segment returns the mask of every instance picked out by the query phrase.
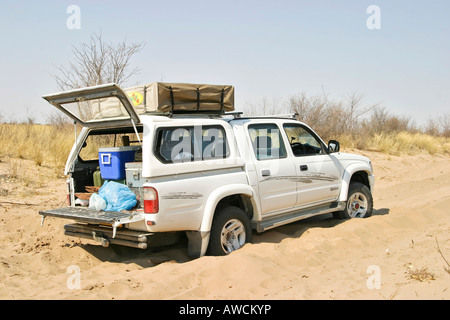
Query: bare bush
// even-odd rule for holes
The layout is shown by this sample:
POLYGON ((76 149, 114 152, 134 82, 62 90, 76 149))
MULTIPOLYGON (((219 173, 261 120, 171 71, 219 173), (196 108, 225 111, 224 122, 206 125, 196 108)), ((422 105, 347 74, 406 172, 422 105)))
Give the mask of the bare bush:
POLYGON ((429 118, 426 125, 425 124, 424 132, 430 135, 437 136, 441 136, 446 138, 450 138, 450 114, 448 113, 433 118, 429 118))
POLYGON ((425 127, 424 132, 430 135, 434 136, 438 136, 439 134, 439 127, 438 123, 434 120, 430 119, 429 118, 425 127))
POLYGON ((386 133, 408 131, 416 131, 415 127, 410 117, 402 116, 398 116, 389 114, 385 107, 378 106, 372 110, 371 115, 368 121, 365 125, 370 132, 374 134, 379 133, 386 133))
POLYGON ((354 134, 361 131, 362 117, 367 114, 378 106, 377 104, 366 106, 362 105, 363 95, 353 92, 347 99, 344 103, 345 106, 343 111, 343 115, 342 124, 344 132, 348 132, 354 134))

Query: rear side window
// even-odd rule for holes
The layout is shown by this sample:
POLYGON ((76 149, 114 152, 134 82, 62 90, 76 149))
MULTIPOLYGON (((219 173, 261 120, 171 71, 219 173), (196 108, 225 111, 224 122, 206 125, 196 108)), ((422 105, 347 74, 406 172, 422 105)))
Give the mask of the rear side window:
POLYGON ((256 158, 259 160, 275 159, 286 158, 287 156, 286 150, 282 139, 281 132, 276 124, 254 124, 248 126, 248 130, 251 141, 256 158))
POLYGON ((194 126, 192 127, 178 127, 160 128, 157 132, 157 140, 155 146, 155 154, 158 159, 164 163, 174 163, 198 161, 217 159, 222 159, 228 157, 229 151, 224 128, 220 126, 194 126))

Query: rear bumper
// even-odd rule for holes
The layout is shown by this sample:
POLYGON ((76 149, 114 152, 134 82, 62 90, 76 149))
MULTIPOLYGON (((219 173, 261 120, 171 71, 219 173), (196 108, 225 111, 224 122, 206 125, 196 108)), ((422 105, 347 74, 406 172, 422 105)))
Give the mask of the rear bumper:
POLYGON ((148 245, 149 239, 153 234, 125 229, 118 229, 114 237, 113 236, 113 229, 110 227, 98 225, 92 225, 80 224, 74 223, 76 224, 68 224, 64 226, 64 235, 93 240, 99 242, 102 246, 107 247, 111 244, 115 244, 120 245, 142 249, 146 249, 148 245))

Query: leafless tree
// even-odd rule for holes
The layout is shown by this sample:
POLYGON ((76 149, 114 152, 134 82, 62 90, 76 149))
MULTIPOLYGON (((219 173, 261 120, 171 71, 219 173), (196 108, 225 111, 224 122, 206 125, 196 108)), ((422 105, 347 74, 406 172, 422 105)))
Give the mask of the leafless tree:
POLYGON ((346 103, 345 101, 346 106, 346 110, 345 115, 343 121, 343 127, 344 131, 350 132, 354 133, 354 131, 359 129, 360 125, 360 120, 362 116, 372 111, 378 107, 378 104, 374 104, 366 106, 362 106, 363 95, 356 92, 352 92, 348 97, 346 103))
POLYGON ((103 41, 101 33, 93 33, 90 38, 90 42, 82 43, 77 47, 73 45, 73 61, 69 62, 68 66, 61 66, 57 67, 59 74, 53 76, 60 90, 65 90, 102 84, 109 83, 116 83, 120 85, 141 69, 137 67, 130 69, 131 58, 143 48, 144 43, 134 43, 128 44, 126 40, 122 41, 117 44, 108 44, 103 41))

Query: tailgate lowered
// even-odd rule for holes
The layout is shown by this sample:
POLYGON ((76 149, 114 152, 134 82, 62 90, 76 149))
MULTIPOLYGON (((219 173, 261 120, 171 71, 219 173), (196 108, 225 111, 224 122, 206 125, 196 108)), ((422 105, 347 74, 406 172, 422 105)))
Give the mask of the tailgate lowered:
POLYGON ((43 219, 47 216, 74 220, 74 221, 91 224, 108 224, 112 226, 112 239, 116 236, 117 227, 123 224, 145 220, 145 216, 143 213, 129 212, 100 211, 92 210, 87 208, 69 207, 64 208, 41 211, 39 213, 43 219))

